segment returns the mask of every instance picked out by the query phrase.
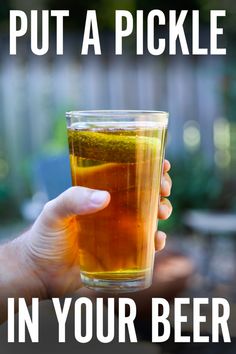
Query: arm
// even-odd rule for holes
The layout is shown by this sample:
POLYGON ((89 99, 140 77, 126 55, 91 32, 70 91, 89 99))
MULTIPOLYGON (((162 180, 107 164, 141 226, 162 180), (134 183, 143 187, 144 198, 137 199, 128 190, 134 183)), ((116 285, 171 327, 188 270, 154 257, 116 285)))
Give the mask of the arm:
POLYGON ((16 239, 4 245, 0 246, 0 320, 0 324, 6 320, 7 316, 7 300, 11 297, 15 298, 24 297, 29 305, 33 296, 42 299, 46 298, 46 292, 44 287, 39 278, 34 273, 33 267, 26 261, 26 248, 27 238, 31 236, 29 231, 16 239))
MULTIPOLYGON (((94 213, 104 208, 109 204, 110 196, 108 192, 104 191, 98 191, 81 187, 72 187, 53 200, 47 203, 42 212, 33 225, 28 231, 16 239, 0 247, 0 323, 4 322, 7 317, 7 299, 10 297, 18 298, 23 296, 30 305, 32 297, 37 297, 42 300, 56 296, 57 297, 72 293, 81 287, 80 272, 78 258, 78 242, 76 229, 77 225, 74 216, 94 213)), ((164 165, 164 174, 162 182, 161 193, 162 197, 170 195, 171 181, 167 172, 170 168, 170 164, 166 161, 164 165)), ((171 204, 166 198, 162 198, 159 210, 158 218, 163 219, 168 218, 172 210, 171 204)), ((156 235, 156 250, 161 250, 165 245, 166 235, 159 230, 156 235)))

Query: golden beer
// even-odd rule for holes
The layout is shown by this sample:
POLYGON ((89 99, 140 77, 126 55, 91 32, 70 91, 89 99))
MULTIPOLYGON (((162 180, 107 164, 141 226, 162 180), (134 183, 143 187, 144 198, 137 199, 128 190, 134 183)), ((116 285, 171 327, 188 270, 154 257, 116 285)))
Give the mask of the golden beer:
POLYGON ((86 286, 107 291, 133 291, 147 287, 151 284, 154 255, 154 237, 156 229, 160 186, 166 133, 166 124, 154 121, 133 120, 122 122, 109 120, 88 122, 76 122, 68 125, 68 134, 72 179, 73 185, 108 191, 111 196, 110 203, 105 209, 94 214, 77 217, 79 236, 79 252, 81 275, 82 280, 86 286))

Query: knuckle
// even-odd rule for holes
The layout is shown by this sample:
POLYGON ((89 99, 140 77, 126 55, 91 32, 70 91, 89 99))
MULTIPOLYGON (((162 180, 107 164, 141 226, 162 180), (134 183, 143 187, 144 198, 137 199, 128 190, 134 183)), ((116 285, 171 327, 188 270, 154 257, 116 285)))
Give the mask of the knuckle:
POLYGON ((69 188, 64 192, 65 194, 63 195, 67 194, 68 198, 72 196, 75 192, 75 187, 71 187, 69 188))
POLYGON ((49 201, 45 204, 43 208, 42 213, 47 215, 53 208, 54 202, 54 200, 51 200, 49 201))
POLYGON ((162 198, 161 203, 162 204, 163 204, 168 208, 170 215, 172 212, 173 208, 171 202, 170 203, 169 199, 165 198, 162 198))
POLYGON ((165 197, 169 197, 171 193, 171 188, 168 184, 168 187, 167 185, 163 192, 163 196, 165 197))
POLYGON ((166 181, 171 185, 172 185, 172 180, 169 174, 167 173, 166 172, 164 176, 166 181))

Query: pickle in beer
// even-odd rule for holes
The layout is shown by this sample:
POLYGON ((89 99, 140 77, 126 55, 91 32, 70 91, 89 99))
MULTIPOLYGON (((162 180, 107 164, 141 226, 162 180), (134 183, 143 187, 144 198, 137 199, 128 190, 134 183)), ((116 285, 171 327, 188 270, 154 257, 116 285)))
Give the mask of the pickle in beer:
POLYGON ((107 291, 132 291, 144 288, 151 285, 154 256, 154 238, 156 229, 160 186, 166 133, 166 125, 162 125, 157 122, 149 121, 114 122, 110 121, 102 122, 74 122, 68 128, 68 135, 72 181, 73 185, 108 191, 111 196, 110 204, 103 210, 93 214, 77 217, 78 228, 80 269, 82 281, 86 286, 107 291))

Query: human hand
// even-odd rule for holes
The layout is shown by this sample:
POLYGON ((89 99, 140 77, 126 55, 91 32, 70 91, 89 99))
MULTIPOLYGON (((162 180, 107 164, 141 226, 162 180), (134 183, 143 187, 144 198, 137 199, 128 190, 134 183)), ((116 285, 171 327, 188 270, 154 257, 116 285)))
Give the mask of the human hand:
MULTIPOLYGON (((160 192, 161 196, 160 202, 158 210, 158 219, 165 220, 169 218, 172 212, 172 206, 170 202, 166 197, 170 196, 172 184, 172 181, 168 173, 171 167, 170 163, 167 159, 166 161, 165 159, 163 169, 163 173, 160 192)), ((166 234, 162 231, 157 230, 155 240, 155 247, 157 251, 158 251, 162 250, 165 246, 166 238, 166 234)))
MULTIPOLYGON (((79 260, 78 256, 79 252, 78 239, 78 224, 75 218, 76 215, 84 215, 94 213, 106 207, 110 201, 110 196, 108 192, 95 190, 82 187, 72 187, 53 200, 48 202, 45 206, 42 212, 28 233, 25 239, 27 266, 32 268, 32 272, 38 277, 44 290, 46 297, 63 296, 73 292, 82 286, 80 278, 79 260)), ((161 187, 161 198, 158 216, 159 219, 167 219, 171 213, 172 207, 170 203, 165 197, 170 194, 171 186, 171 180, 168 174, 170 167, 170 163, 166 160, 164 163, 164 169, 161 187)), ((155 239, 155 246, 156 250, 161 250, 165 245, 166 236, 163 232, 157 231, 155 239)))
MULTIPOLYGON (((60 196, 46 204, 42 212, 33 225, 30 230, 14 240, 4 245, 0 246, 0 261, 4 266, 0 268, 0 324, 4 322, 7 318, 7 302, 9 297, 16 298, 24 298, 29 305, 33 297, 37 297, 41 299, 46 299, 54 296, 59 297, 71 293, 81 287, 78 253, 78 225, 74 216, 94 213, 104 208, 109 204, 110 196, 108 192, 104 191, 99 191, 81 187, 73 187, 64 192, 60 196)), ((167 219, 170 215, 172 211, 172 207, 169 201, 165 197, 170 196, 171 184, 171 180, 168 174, 170 167, 170 163, 165 160, 161 188, 161 198, 158 216, 159 219, 167 219)), ((155 239, 155 244, 156 250, 161 250, 165 245, 166 236, 163 232, 157 231, 155 239)))

